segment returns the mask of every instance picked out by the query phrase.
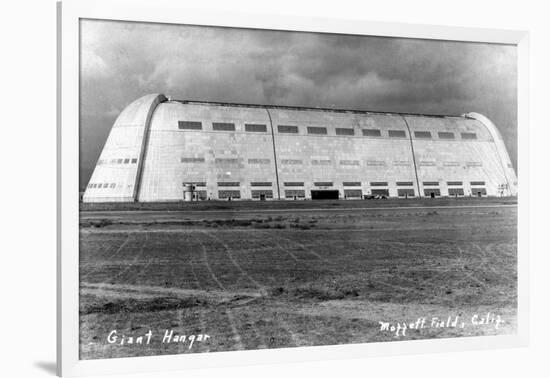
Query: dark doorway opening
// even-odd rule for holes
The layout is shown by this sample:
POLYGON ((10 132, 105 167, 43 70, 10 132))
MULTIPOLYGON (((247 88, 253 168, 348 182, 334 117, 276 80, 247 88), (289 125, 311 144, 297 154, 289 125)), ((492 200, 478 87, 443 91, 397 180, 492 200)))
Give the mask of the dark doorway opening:
POLYGON ((434 192, 430 192, 430 198, 435 198, 435 193, 434 192))
POLYGON ((339 199, 339 191, 337 190, 311 190, 311 196, 312 200, 328 200, 339 199))

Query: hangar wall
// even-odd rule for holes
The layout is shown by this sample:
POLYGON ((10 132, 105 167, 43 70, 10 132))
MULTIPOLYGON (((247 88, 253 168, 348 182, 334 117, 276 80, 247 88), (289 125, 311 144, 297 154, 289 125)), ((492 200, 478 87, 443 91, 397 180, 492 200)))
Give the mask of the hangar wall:
POLYGON ((310 198, 315 191, 338 191, 339 198, 358 198, 370 194, 383 194, 393 197, 443 195, 517 195, 517 180, 500 134, 488 119, 476 113, 460 116, 434 116, 353 111, 168 100, 162 95, 149 95, 136 100, 125 109, 115 122, 84 196, 84 202, 137 201, 178 201, 183 199, 183 183, 195 183, 199 198, 224 199, 278 198, 282 199, 310 198))

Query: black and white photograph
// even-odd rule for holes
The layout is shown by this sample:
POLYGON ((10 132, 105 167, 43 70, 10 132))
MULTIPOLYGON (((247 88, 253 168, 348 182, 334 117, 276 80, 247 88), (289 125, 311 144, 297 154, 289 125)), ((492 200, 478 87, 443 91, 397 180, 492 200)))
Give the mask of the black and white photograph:
POLYGON ((518 54, 516 45, 459 41, 92 19, 81 19, 79 34, 79 356, 81 360, 373 343, 509 335, 517 333, 518 174, 517 113, 518 54))

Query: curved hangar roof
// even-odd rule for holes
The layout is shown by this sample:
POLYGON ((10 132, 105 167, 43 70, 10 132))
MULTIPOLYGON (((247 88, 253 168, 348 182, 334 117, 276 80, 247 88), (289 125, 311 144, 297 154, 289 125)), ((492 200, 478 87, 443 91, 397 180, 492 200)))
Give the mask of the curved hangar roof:
POLYGON ((261 191, 269 198, 308 197, 311 189, 333 189, 354 195, 386 190, 389 195, 425 195, 437 185, 436 195, 473 194, 478 186, 488 195, 517 194, 517 179, 500 134, 494 125, 485 116, 475 113, 458 116, 425 115, 281 106, 169 100, 163 94, 149 94, 129 104, 115 121, 84 196, 84 202, 137 201, 166 201, 182 199, 182 182, 195 182, 208 197, 256 198, 261 191), (290 189, 289 183, 300 184, 290 189))

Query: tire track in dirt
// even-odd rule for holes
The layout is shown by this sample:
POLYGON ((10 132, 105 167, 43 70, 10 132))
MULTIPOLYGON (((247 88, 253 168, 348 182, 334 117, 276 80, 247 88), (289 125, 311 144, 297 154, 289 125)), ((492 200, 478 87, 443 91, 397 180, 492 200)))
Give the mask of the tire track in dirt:
POLYGON ((227 291, 226 287, 219 281, 217 277, 214 273, 210 264, 208 260, 208 255, 207 250, 203 242, 198 237, 193 235, 193 236, 197 242, 198 242, 201 247, 203 259, 203 262, 210 274, 213 280, 219 288, 225 291, 227 291))
MULTIPOLYGON (((310 253, 326 264, 326 266, 329 266, 329 270, 333 273, 341 274, 341 270, 335 267, 332 261, 324 258, 318 254, 308 248, 304 245, 291 239, 285 237, 279 236, 281 239, 286 240, 296 245, 297 245, 305 251, 310 253)), ((407 287, 399 285, 392 284, 369 277, 369 280, 375 283, 401 291, 405 295, 411 292, 414 288, 407 287)), ((441 296, 435 294, 431 294, 423 293, 423 295, 440 300, 441 296)), ((447 273, 455 267, 451 267, 441 274, 447 273)), ((400 277, 412 283, 415 282, 412 280, 400 277)), ((427 254, 423 254, 424 256, 433 258, 434 257, 427 254)))
POLYGON ((306 342, 302 341, 301 337, 292 329, 286 320, 282 317, 275 317, 275 322, 279 325, 290 335, 292 342, 296 347, 310 345, 306 342))
POLYGON ((293 254, 293 253, 282 247, 273 234, 263 231, 256 231, 259 233, 268 236, 269 238, 268 240, 273 242, 277 247, 280 250, 284 252, 290 256, 294 261, 299 262, 301 261, 293 254))
POLYGON ((299 242, 286 237, 280 236, 282 235, 277 235, 278 238, 284 240, 288 241, 292 244, 296 245, 297 246, 304 251, 314 256, 318 259, 327 263, 330 262, 315 252, 305 245, 299 242))
MULTIPOLYGON (((130 237, 135 233, 133 232, 128 232, 126 238, 113 254, 110 256, 109 261, 113 262, 115 256, 117 256, 119 252, 121 252, 124 247, 130 242, 130 237)), ((96 267, 92 269, 84 275, 80 277, 81 281, 85 280, 91 274, 96 272, 100 267, 100 265, 97 265, 96 267)))
POLYGON ((241 336, 237 329, 234 317, 232 311, 228 307, 225 311, 225 313, 227 317, 233 334, 233 338, 235 342, 235 344, 238 350, 245 350, 244 346, 242 342, 241 336))
POLYGON ((231 248, 222 240, 216 236, 211 234, 207 231, 201 230, 205 235, 215 240, 224 247, 227 255, 234 266, 238 269, 241 274, 245 277, 258 288, 263 295, 267 295, 267 292, 264 286, 262 285, 249 275, 240 265, 236 260, 231 251, 231 248))
MULTIPOLYGON (((215 282, 218 287, 229 294, 230 293, 221 283, 217 278, 212 270, 208 260, 206 248, 200 239, 193 235, 192 236, 199 244, 203 253, 203 265, 205 265, 210 274, 211 279, 215 282)), ((202 291, 208 291, 200 282, 195 270, 194 265, 196 261, 194 258, 190 258, 188 262, 194 282, 197 288, 202 291)), ((208 332, 202 309, 198 309, 199 322, 201 329, 201 333, 210 333, 208 332)), ((230 320, 227 314, 224 312, 219 314, 224 315, 227 319, 227 325, 234 336, 233 328, 231 327, 230 320)), ((210 344, 207 344, 206 350, 203 352, 210 352, 210 344)), ((227 337, 225 331, 222 335, 227 337)))
POLYGON ((135 263, 137 263, 142 257, 145 251, 145 246, 148 241, 149 237, 147 232, 144 232, 145 239, 142 243, 139 249, 139 252, 135 254, 135 256, 131 262, 130 262, 126 268, 121 271, 118 272, 115 276, 110 279, 113 284, 115 280, 124 274, 133 267, 135 263))
MULTIPOLYGON (((130 323, 134 320, 132 316, 127 316, 126 321, 123 322, 122 319, 123 312, 117 312, 114 316, 112 323, 113 324, 112 328, 120 330, 120 329, 129 330, 132 328, 130 323), (124 323, 124 327, 120 326, 124 323)), ((107 286, 99 287, 99 291, 94 295, 99 298, 107 298, 107 286)), ((140 247, 140 251, 133 260, 133 264, 143 254, 144 248, 148 238, 146 234, 146 238, 140 247)), ((112 278, 110 283, 130 268, 132 264, 131 264, 112 278)), ((127 239, 117 250, 113 255, 114 256, 120 252, 123 249, 124 245, 129 239, 130 233, 127 239)), ((107 349, 110 353, 107 353, 109 357, 113 357, 115 353, 115 349, 107 349)), ((84 283, 81 280, 80 285, 81 289, 84 283)), ((105 344, 105 349, 107 346, 105 344)))

